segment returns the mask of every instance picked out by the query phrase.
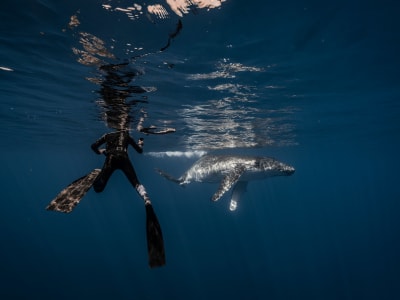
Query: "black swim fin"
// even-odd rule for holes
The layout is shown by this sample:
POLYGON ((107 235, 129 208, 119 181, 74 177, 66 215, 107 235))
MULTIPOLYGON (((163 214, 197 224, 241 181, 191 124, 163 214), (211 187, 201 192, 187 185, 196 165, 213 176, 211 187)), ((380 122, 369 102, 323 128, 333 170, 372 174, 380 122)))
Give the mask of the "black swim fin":
POLYGON ((146 222, 147 242, 149 262, 149 266, 152 268, 155 267, 159 267, 165 265, 166 261, 165 260, 165 254, 163 238, 161 228, 156 215, 151 204, 145 205, 146 211, 146 222))
POLYGON ((56 196, 49 204, 46 208, 47 210, 56 211, 67 213, 70 213, 74 208, 80 201, 92 186, 95 180, 100 173, 101 169, 94 169, 93 171, 86 175, 76 180, 69 185, 56 196))

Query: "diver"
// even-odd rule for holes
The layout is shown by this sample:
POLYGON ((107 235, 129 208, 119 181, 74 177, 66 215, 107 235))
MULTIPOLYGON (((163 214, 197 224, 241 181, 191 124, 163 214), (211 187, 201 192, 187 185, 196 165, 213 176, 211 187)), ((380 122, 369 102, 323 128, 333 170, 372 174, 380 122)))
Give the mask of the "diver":
POLYGON ((105 134, 91 145, 92 150, 99 155, 103 153, 106 157, 103 167, 93 184, 94 191, 99 193, 103 191, 112 173, 117 169, 122 170, 132 185, 143 200, 145 205, 146 213, 146 223, 147 237, 149 261, 150 267, 155 267, 165 265, 165 255, 164 246, 161 228, 158 221, 150 200, 144 187, 139 181, 132 164, 128 156, 128 146, 131 145, 138 153, 142 153, 144 142, 141 137, 137 144, 130 135, 128 129, 123 129, 115 132, 105 134), (98 148, 105 143, 105 148, 100 149, 98 148))
POLYGON ((98 154, 103 154, 106 156, 106 160, 100 173, 93 185, 94 190, 99 193, 103 191, 112 173, 117 169, 121 169, 127 177, 130 182, 144 200, 145 204, 150 201, 145 192, 143 186, 140 185, 133 167, 128 156, 127 149, 130 144, 138 153, 143 153, 143 139, 141 138, 137 144, 125 129, 118 131, 105 134, 99 139, 91 145, 93 151, 98 154), (104 143, 106 144, 106 149, 97 149, 104 143))

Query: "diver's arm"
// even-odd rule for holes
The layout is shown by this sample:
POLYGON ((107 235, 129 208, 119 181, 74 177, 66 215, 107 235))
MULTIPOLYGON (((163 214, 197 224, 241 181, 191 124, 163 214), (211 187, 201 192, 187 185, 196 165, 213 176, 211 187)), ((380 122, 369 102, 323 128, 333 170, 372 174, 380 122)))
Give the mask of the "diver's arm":
POLYGON ((100 148, 98 147, 105 143, 106 135, 107 134, 105 134, 94 143, 91 146, 92 150, 96 153, 98 154, 102 154, 105 150, 106 149, 99 149, 101 150, 97 149, 100 148))
POLYGON ((144 144, 143 139, 144 138, 140 138, 138 143, 135 142, 132 137, 129 136, 129 143, 138 153, 142 153, 143 152, 143 148, 142 150, 144 144))

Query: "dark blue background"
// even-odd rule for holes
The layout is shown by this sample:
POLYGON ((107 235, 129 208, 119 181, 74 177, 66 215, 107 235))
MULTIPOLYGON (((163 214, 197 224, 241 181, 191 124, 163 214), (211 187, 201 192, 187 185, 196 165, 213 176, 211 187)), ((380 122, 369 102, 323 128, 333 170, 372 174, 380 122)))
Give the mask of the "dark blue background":
MULTIPOLYGON (((400 123, 399 118, 399 38, 398 5, 396 1, 337 1, 325 3, 318 1, 227 1, 218 9, 187 14, 182 18, 183 30, 173 41, 168 51, 139 60, 135 66, 145 72, 136 83, 157 88, 148 98, 149 123, 167 119, 179 130, 172 136, 145 136, 145 152, 190 151, 202 144, 205 151, 227 131, 221 129, 199 138, 183 108, 222 103, 234 111, 235 124, 241 124, 241 112, 259 109, 258 121, 265 119, 269 128, 255 132, 255 141, 269 139, 270 143, 235 149, 221 146, 216 150, 273 156, 296 167, 294 176, 251 182, 236 212, 229 212, 227 196, 215 204, 208 201, 218 186, 211 184, 192 184, 184 189, 158 176, 153 168, 159 167, 178 177, 196 158, 161 158, 129 152, 137 173, 149 193, 163 229, 168 265, 158 269, 148 268, 145 238, 145 216, 143 204, 121 172, 115 172, 103 194, 89 192, 72 214, 45 212, 44 207, 67 184, 103 163, 103 158, 92 153, 89 145, 108 129, 100 119, 95 85, 84 79, 95 75, 96 69, 78 64, 71 48, 79 46, 77 33, 67 28, 70 16, 80 10, 80 30, 92 33, 108 42, 116 38, 114 53, 120 62, 130 58, 125 53, 126 43, 134 43, 150 54, 163 44, 179 18, 171 13, 170 18, 152 23, 144 16, 133 22, 114 12, 106 12, 97 1, 74 1, 64 4, 53 1, 5 1, 0 12, 0 66, 14 71, 0 70, 0 127, 2 208, 0 212, 0 298, 5 299, 285 299, 396 299, 400 297, 399 272, 400 194, 398 185, 400 123), (235 78, 218 78, 214 80, 191 80, 187 75, 212 73, 223 59, 244 65, 263 68, 264 72, 235 72, 235 78), (253 101, 244 102, 234 93, 213 91, 207 87, 228 83, 245 86, 252 91, 246 97, 253 101), (164 62, 175 64, 173 69, 166 68, 164 62), (227 105, 232 99, 241 102, 227 105)), ((223 114, 209 117, 211 124, 228 124, 223 114)))

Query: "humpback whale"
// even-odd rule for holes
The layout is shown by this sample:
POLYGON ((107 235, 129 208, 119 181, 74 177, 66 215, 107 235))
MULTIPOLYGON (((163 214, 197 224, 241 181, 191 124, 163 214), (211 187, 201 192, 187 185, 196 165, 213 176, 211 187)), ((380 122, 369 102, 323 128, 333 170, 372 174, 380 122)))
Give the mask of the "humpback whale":
POLYGON ((192 182, 199 182, 220 183, 218 190, 214 194, 210 200, 217 201, 228 191, 232 188, 232 192, 229 209, 232 211, 236 210, 238 201, 245 190, 248 181, 253 180, 277 176, 287 176, 292 175, 295 171, 294 167, 269 157, 234 155, 206 155, 197 160, 181 177, 176 178, 159 169, 155 169, 158 173, 167 179, 182 185, 186 185, 192 182))

